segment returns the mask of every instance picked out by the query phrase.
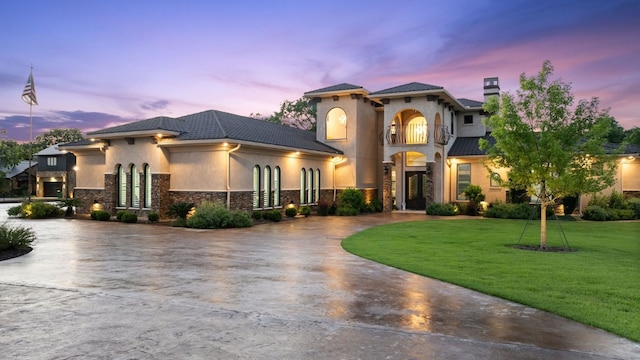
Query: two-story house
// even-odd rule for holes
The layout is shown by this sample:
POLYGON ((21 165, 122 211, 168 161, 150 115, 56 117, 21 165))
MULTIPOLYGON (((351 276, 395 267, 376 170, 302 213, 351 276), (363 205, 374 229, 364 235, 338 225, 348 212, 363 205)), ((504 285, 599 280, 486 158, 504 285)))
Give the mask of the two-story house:
POLYGON ((66 150, 59 149, 59 145, 54 145, 42 150, 36 154, 38 160, 37 167, 35 189, 34 193, 38 197, 51 197, 68 198, 73 197, 73 192, 76 181, 76 174, 74 169, 76 165, 76 158, 74 154, 66 150))

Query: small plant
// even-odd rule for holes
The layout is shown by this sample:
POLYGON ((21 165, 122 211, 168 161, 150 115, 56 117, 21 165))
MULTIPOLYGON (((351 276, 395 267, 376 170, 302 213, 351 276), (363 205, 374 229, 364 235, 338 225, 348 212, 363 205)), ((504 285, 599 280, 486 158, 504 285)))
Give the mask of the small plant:
POLYGON ((294 207, 287 207, 285 210, 285 215, 290 218, 292 218, 296 216, 297 214, 297 209, 294 207))
POLYGON ((375 212, 382 212, 383 210, 383 204, 381 200, 377 198, 373 198, 370 202, 366 204, 366 212, 374 213, 375 212))
POLYGON ((22 207, 21 205, 17 205, 17 206, 10 207, 7 211, 8 215, 14 217, 18 217, 22 216, 22 207))
POLYGON ((485 200, 485 196, 482 192, 482 188, 479 186, 470 184, 463 192, 466 198, 469 202, 467 209, 467 215, 476 216, 480 209, 480 203, 485 200))
POLYGON ((34 231, 29 228, 18 226, 11 226, 6 224, 0 225, 0 251, 14 249, 19 249, 28 247, 32 242, 36 240, 36 236, 34 231))
POLYGON ((302 215, 306 217, 310 216, 312 212, 310 207, 308 206, 302 206, 301 208, 300 206, 299 213, 302 215))
POLYGON ((260 211, 253 211, 251 215, 252 219, 256 220, 257 221, 262 220, 263 216, 262 212, 260 211))
POLYGON ((149 212, 147 215, 147 217, 148 221, 153 223, 158 222, 159 218, 159 214, 156 212, 149 212))
POLYGON ((452 216, 456 215, 456 210, 452 204, 431 203, 427 208, 426 210, 426 214, 429 215, 448 216, 452 216))
POLYGON ((253 226, 253 221, 250 215, 246 211, 236 210, 237 211, 232 211, 232 219, 231 223, 232 227, 249 227, 253 226))
POLYGON ((272 210, 265 213, 264 216, 265 219, 270 220, 274 222, 277 222, 281 221, 282 217, 282 213, 280 211, 276 210, 272 210))
POLYGON ((363 193, 353 188, 347 188, 341 193, 337 203, 338 208, 342 208, 349 207, 358 211, 358 213, 363 206, 364 202, 364 198, 363 193))
POLYGON ((137 220, 138 218, 136 213, 129 212, 125 212, 121 217, 121 221, 125 223, 137 223, 137 220))
POLYGON ((122 221, 122 219, 123 215, 127 213, 127 211, 123 210, 118 210, 116 213, 116 220, 118 221, 122 221))
POLYGON ((62 209, 64 208, 65 210, 65 217, 69 217, 73 215, 75 213, 74 211, 74 207, 78 206, 80 203, 80 199, 76 198, 68 198, 66 199, 62 199, 58 202, 57 206, 62 209))
POLYGON ((102 210, 92 211, 92 215, 95 215, 95 219, 99 221, 109 221, 111 217, 111 215, 108 211, 102 210))
POLYGON ((184 219, 186 220, 190 213, 194 208, 195 207, 194 203, 188 202, 179 202, 174 204, 169 207, 168 215, 170 216, 174 216, 178 218, 184 219))

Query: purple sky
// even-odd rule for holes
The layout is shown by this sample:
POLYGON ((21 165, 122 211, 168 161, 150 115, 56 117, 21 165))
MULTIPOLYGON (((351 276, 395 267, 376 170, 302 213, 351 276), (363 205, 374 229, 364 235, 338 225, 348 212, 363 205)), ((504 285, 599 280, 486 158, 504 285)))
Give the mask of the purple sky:
POLYGON ((576 99, 597 97, 625 129, 640 125, 640 1, 545 0, 539 1, 460 0, 440 1, 262 1, 164 0, 108 1, 35 0, 29 1, 0 1, 0 128, 8 132, 0 138, 24 141, 29 139, 29 107, 20 97, 32 63, 39 106, 33 106, 33 137, 56 127, 78 128, 87 131, 162 115, 175 117, 211 109, 246 115, 253 113, 272 114, 283 100, 295 100, 308 91, 348 81, 374 91, 414 81, 443 86, 454 96, 482 100, 482 78, 499 76, 502 91, 516 92, 519 74, 535 75, 547 58, 555 66, 555 75, 572 84, 576 99))

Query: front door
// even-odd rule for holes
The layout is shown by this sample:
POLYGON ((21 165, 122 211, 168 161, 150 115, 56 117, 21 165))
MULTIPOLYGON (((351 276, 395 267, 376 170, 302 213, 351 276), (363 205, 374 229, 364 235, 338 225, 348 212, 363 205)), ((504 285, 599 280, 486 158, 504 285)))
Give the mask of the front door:
POLYGON ((405 173, 405 199, 406 209, 419 210, 424 210, 426 207, 426 189, 427 177, 425 171, 412 171, 405 173))

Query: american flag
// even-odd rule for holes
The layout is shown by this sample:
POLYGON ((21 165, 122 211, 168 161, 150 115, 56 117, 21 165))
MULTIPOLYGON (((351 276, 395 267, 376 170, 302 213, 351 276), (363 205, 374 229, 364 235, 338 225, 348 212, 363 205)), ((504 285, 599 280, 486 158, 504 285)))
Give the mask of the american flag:
POLYGON ((22 96, 23 101, 31 105, 38 105, 36 97, 36 95, 34 83, 32 73, 30 73, 29 77, 23 91, 22 96))

